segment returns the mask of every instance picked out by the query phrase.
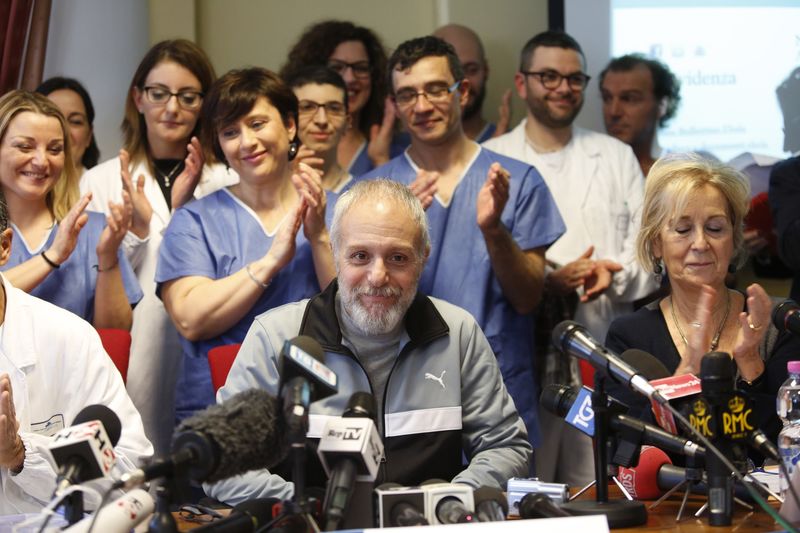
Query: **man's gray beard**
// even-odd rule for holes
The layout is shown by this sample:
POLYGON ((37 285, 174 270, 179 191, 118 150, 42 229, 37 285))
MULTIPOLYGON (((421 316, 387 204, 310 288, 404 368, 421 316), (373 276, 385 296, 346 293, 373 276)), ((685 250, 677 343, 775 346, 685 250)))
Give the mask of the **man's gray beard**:
POLYGON ((412 302, 416 293, 416 285, 412 290, 406 291, 390 288, 364 289, 340 287, 340 296, 342 300, 342 307, 363 335, 379 335, 386 334, 392 331, 400 324, 412 302), (361 294, 384 295, 400 296, 397 301, 381 315, 376 315, 363 306, 358 298, 361 294))

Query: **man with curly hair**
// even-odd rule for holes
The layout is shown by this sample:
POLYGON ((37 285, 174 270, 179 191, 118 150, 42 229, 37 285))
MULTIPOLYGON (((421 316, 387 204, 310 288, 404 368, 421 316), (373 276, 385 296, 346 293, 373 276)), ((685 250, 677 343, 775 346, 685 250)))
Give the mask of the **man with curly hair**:
POLYGON ((600 75, 600 87, 603 103, 603 115, 607 133, 631 146, 645 176, 660 153, 657 138, 657 130, 666 126, 669 120, 675 116, 680 100, 680 82, 665 64, 655 59, 648 58, 640 54, 631 54, 612 59, 600 75))

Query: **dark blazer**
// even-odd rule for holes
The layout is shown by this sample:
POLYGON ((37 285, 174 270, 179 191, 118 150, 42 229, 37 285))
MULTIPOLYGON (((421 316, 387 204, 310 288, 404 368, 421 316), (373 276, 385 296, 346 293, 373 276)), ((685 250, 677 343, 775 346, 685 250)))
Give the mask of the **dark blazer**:
POLYGON ((796 301, 800 301, 800 157, 793 157, 775 164, 770 176, 769 199, 778 241, 778 251, 781 258, 784 262, 793 272, 793 281, 789 297, 796 301))

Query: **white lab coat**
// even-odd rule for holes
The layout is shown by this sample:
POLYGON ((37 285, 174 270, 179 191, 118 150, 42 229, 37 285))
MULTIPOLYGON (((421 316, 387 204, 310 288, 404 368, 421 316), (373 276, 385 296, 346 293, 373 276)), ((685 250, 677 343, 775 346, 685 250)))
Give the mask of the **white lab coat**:
MULTIPOLYGON (((131 354, 127 379, 127 390, 142 417, 147 435, 153 442, 157 454, 169 452, 174 420, 174 399, 175 385, 180 368, 182 353, 178 334, 167 313, 162 302, 155 294, 155 272, 162 235, 170 220, 171 213, 156 180, 150 173, 145 162, 134 167, 131 176, 135 187, 139 175, 145 175, 144 192, 153 209, 149 238, 142 240, 129 232, 125 237, 122 245, 135 271, 144 295, 134 310, 133 317, 131 354)), ((122 187, 119 158, 113 158, 87 171, 80 181, 81 193, 91 191, 93 195, 89 209, 107 213, 109 200, 118 203, 122 201, 122 187)), ((219 163, 205 167, 194 194, 195 198, 200 198, 221 188, 238 182, 238 175, 219 163)))
POLYGON ((594 337, 603 343, 609 325, 615 317, 633 311, 632 302, 657 289, 653 276, 643 270, 635 259, 635 241, 639 230, 644 188, 644 179, 637 161, 630 147, 607 135, 575 127, 570 144, 563 150, 569 150, 563 175, 550 172, 539 156, 527 143, 525 133, 526 118, 509 133, 485 142, 484 146, 499 153, 531 164, 539 170, 552 193, 567 228, 567 232, 546 251, 547 259, 561 265, 574 261, 592 244, 595 248, 593 259, 610 259, 623 265, 623 270, 614 274, 612 285, 601 296, 590 302, 578 306, 575 320, 587 327, 594 337))
MULTIPOLYGON (((16 414, 20 427, 19 431, 26 449, 24 465, 20 474, 12 475, 8 469, 0 469, 2 492, 0 499, 0 514, 13 514, 37 512, 49 501, 55 488, 56 468, 47 449, 54 434, 71 425, 76 415, 86 406, 96 404, 106 405, 120 418, 122 432, 116 448, 117 459, 111 475, 114 479, 138 466, 154 452, 145 435, 141 419, 126 391, 121 376, 102 346, 100 338, 92 326, 76 315, 12 287, 4 277, 0 276, 6 295, 5 317, 0 332, 0 373, 8 373, 11 381, 16 414)), ((109 481, 91 483, 101 493, 109 487, 109 481)))

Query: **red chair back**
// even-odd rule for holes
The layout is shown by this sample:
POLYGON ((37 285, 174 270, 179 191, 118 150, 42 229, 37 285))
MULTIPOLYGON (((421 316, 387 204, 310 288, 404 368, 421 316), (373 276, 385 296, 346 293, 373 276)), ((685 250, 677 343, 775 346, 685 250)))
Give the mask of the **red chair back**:
POLYGON ((583 384, 588 387, 594 387, 594 379, 595 369, 591 364, 583 360, 579 360, 580 368, 583 384))
POLYGON ((231 367, 242 344, 231 344, 212 348, 208 353, 208 358, 211 375, 212 384, 215 392, 224 385, 231 367))
POLYGON ((104 348, 114 363, 121 375, 124 383, 126 381, 129 362, 131 342, 131 336, 129 331, 120 329, 97 329, 104 348))

